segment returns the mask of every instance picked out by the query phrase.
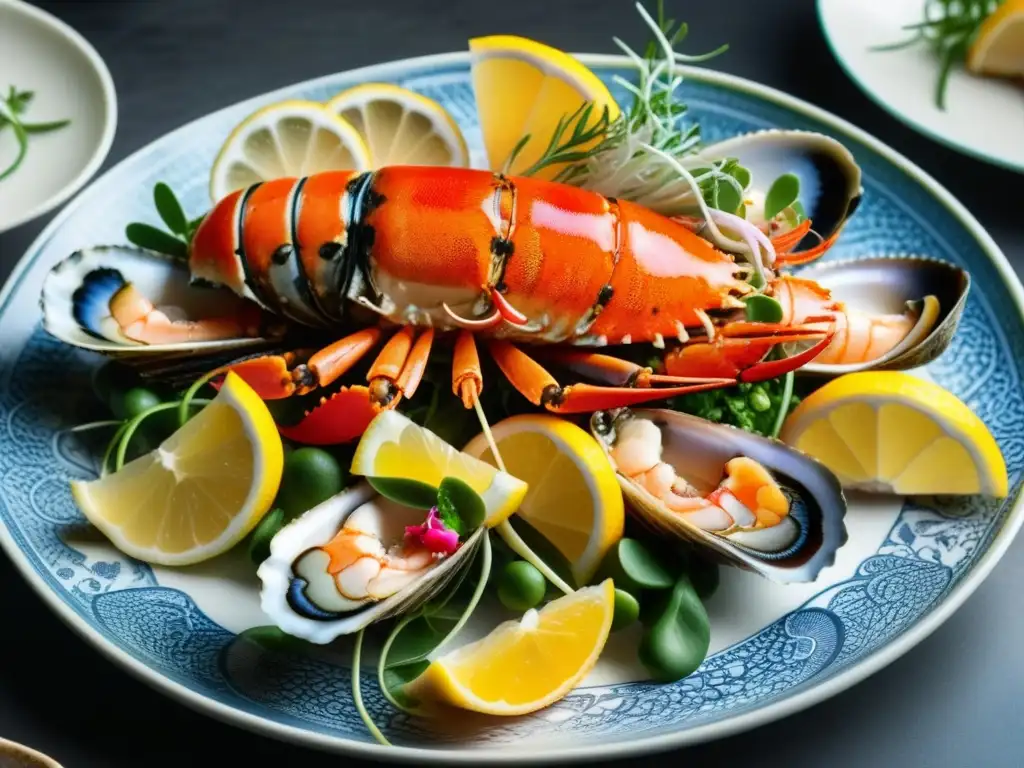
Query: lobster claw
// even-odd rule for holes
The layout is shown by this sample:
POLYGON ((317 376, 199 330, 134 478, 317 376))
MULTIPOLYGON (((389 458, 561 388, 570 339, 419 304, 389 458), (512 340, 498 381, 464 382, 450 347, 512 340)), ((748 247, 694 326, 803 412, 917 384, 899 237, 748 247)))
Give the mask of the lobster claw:
POLYGON ((664 361, 666 373, 671 376, 710 377, 728 378, 743 382, 754 382, 767 380, 797 369, 814 359, 830 344, 835 333, 834 324, 826 330, 816 327, 745 323, 736 323, 725 327, 715 341, 694 343, 675 349, 666 356, 664 361), (778 344, 802 341, 816 341, 812 346, 798 354, 775 360, 765 360, 770 350, 778 344), (760 333, 752 338, 746 334, 758 326, 760 333))
POLYGON ((278 430, 282 436, 297 443, 308 445, 329 445, 346 443, 359 438, 377 413, 377 409, 371 404, 368 387, 358 385, 343 388, 329 397, 321 399, 320 404, 307 413, 296 425, 278 425, 278 430))

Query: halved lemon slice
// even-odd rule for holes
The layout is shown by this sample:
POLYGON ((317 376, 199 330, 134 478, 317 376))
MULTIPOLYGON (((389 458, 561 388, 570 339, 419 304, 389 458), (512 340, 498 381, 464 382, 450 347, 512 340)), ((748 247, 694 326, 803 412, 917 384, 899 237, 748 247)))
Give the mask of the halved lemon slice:
POLYGON ((502 522, 518 509, 528 490, 527 484, 521 479, 496 469, 492 465, 459 451, 433 433, 396 411, 389 410, 379 413, 366 429, 356 449, 351 466, 351 472, 365 477, 400 478, 419 481, 437 487, 445 477, 453 476, 465 482, 482 497, 486 510, 486 524, 491 527, 502 522))
POLYGON ((903 372, 879 371, 849 374, 833 380, 804 399, 788 417, 779 436, 782 441, 815 458, 835 473, 844 487, 909 495, 978 494, 1005 497, 1008 491, 1007 467, 998 445, 983 421, 963 402, 941 386, 903 372))
MULTIPOLYGON (((559 120, 571 114, 587 102, 595 104, 588 126, 594 126, 606 106, 612 121, 619 115, 620 109, 606 86, 593 72, 567 53, 527 38, 507 35, 497 35, 470 39, 472 78, 484 143, 491 169, 501 171, 515 146, 527 133, 531 136, 507 171, 513 175, 524 172, 538 160, 551 139, 559 120)), ((539 178, 551 179, 562 166, 547 166, 535 175, 539 178)), ((582 150, 596 144, 595 140, 578 147, 582 150)))
POLYGON ((530 608, 520 620, 503 622, 482 639, 453 650, 434 660, 426 670, 408 686, 407 691, 418 699, 441 702, 472 711, 494 715, 514 716, 533 712, 556 702, 576 687, 595 665, 608 639, 614 612, 614 586, 609 578, 600 584, 585 588, 552 601, 539 611, 530 608))
POLYGON ((267 106, 249 116, 232 131, 218 153, 211 170, 210 195, 216 202, 231 192, 255 183, 281 177, 300 176, 331 170, 367 170, 371 167, 369 151, 362 137, 353 126, 317 101, 289 100, 267 106))
POLYGON ((267 406, 241 378, 230 372, 215 399, 151 452, 124 465, 119 471, 92 481, 71 481, 71 492, 82 513, 124 553, 145 562, 173 566, 188 565, 213 558, 239 543, 268 511, 278 490, 283 470, 283 451, 280 436, 267 406))
POLYGON ((371 167, 377 168, 388 165, 423 165, 464 167, 469 165, 469 151, 463 135, 453 117, 438 103, 416 92, 387 83, 366 83, 341 92, 325 104, 327 109, 341 117, 357 129, 364 138, 369 151, 371 167))
POLYGON ((1024 76, 1024 0, 1007 0, 980 24, 977 34, 968 51, 966 62, 967 68, 974 73, 1006 77, 1024 76))
MULTIPOLYGON (((624 535, 625 513, 622 492, 610 462, 594 438, 575 424, 555 416, 543 414, 525 414, 508 418, 492 426, 493 437, 507 472, 527 483, 529 488, 517 512, 567 558, 577 585, 587 584, 591 580, 605 555, 624 535)), ((496 461, 482 433, 467 444, 463 451, 496 466, 496 461)))

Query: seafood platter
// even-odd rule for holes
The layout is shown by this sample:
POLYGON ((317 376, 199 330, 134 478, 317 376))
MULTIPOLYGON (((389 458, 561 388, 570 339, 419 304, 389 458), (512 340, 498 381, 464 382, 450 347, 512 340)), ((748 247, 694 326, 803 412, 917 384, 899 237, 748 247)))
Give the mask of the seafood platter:
MULTIPOLYGON (((270 735, 352 754, 405 754, 429 761, 485 754, 511 760, 669 748, 765 722, 866 676, 935 627, 986 574, 1019 527, 1020 428, 1021 289, 992 242, 943 189, 857 129, 789 98, 703 67, 726 50, 680 54, 687 28, 637 5, 646 49, 616 41, 625 57, 573 56, 537 41, 505 34, 471 39, 468 52, 328 77, 230 108, 168 136, 100 181, 50 227, 26 265, 38 308, 10 321, 14 350, 1 403, 13 439, 43 474, 3 491, 3 546, 61 616, 147 681, 197 708, 270 735), (528 736, 530 754, 510 754, 528 736)), ((16 275, 0 312, 24 292, 16 275)))

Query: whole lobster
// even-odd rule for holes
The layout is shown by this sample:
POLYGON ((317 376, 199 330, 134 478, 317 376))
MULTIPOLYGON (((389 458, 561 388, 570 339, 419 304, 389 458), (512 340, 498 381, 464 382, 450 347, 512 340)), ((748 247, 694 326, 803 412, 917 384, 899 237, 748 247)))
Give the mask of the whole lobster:
MULTIPOLYGON (((391 407, 413 394, 421 380, 437 332, 456 331, 452 377, 453 392, 470 408, 484 387, 476 342, 479 338, 511 384, 532 403, 560 413, 590 412, 773 377, 798 368, 826 349, 833 335, 828 294, 797 316, 805 324, 749 322, 742 298, 755 290, 743 272, 750 269, 693 232, 685 223, 664 217, 635 204, 568 185, 471 169, 414 166, 383 168, 368 172, 337 171, 259 183, 227 195, 203 218, 190 245, 189 264, 193 280, 225 286, 273 316, 324 329, 357 329, 313 354, 268 354, 230 364, 265 400, 306 393, 338 380, 394 329, 369 369, 367 396, 374 410, 391 407), (651 343, 663 358, 657 372, 596 348, 651 343), (560 384, 537 360, 559 365, 597 382, 560 384), (769 361, 768 352, 779 343, 814 341, 801 353, 769 361)), ((129 283, 110 302, 111 313, 127 336, 142 343, 233 338, 260 333, 260 324, 249 310, 225 317, 171 320, 129 283)), ((783 295, 790 279, 766 271, 765 293, 783 295)))

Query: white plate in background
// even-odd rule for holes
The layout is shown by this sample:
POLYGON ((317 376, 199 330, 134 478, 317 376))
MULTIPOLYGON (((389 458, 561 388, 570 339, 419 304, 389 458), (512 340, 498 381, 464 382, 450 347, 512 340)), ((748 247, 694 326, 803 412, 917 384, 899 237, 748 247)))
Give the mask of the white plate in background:
MULTIPOLYGON (((117 106, 114 85, 108 69, 94 48, 77 32, 50 14, 20 0, 0 0, 0 87, 5 98, 11 84, 23 91, 33 91, 35 95, 23 119, 32 123, 71 119, 69 126, 52 132, 30 136, 28 150, 21 165, 9 176, 0 181, 0 233, 50 211, 70 198, 96 173, 111 148, 117 121, 117 106)), ((7 169, 17 154, 18 144, 10 126, 0 130, 0 173, 7 169)))
POLYGON ((938 57, 923 43, 895 50, 879 51, 873 48, 906 40, 913 35, 903 27, 924 20, 925 0, 817 0, 818 15, 826 40, 841 66, 866 94, 882 107, 912 128, 945 145, 996 165, 1024 172, 1024 86, 1007 80, 974 76, 961 67, 954 68, 948 80, 944 110, 937 105, 935 95, 941 67, 938 57))

